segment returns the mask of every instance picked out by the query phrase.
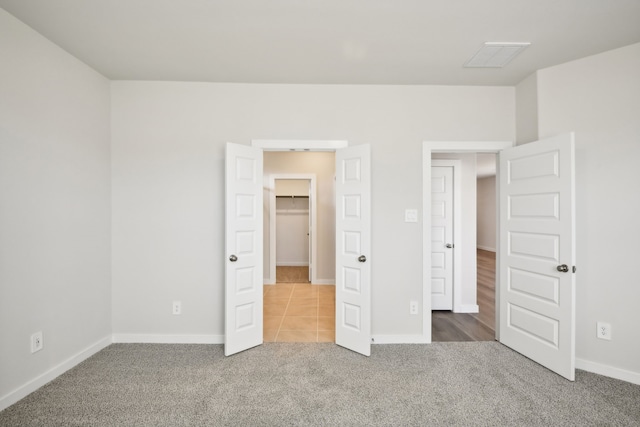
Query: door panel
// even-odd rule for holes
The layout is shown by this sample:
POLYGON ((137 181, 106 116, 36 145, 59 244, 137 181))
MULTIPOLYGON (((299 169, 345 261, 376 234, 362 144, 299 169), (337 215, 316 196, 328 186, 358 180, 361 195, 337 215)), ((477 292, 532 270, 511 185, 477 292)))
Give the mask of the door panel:
POLYGON ((370 145, 361 145, 336 151, 336 343, 369 357, 371 349, 371 300, 370 245, 371 228, 370 197, 370 145))
MULTIPOLYGON (((432 241, 431 248, 431 285, 432 310, 453 310, 453 249, 446 246, 453 243, 453 225, 454 221, 453 210, 453 166, 432 166, 431 171, 431 191, 432 195, 431 200, 432 205, 431 210, 432 223, 431 234, 432 241)), ((438 162, 434 160, 432 164, 438 162)))
POLYGON ((574 147, 573 134, 566 134, 504 150, 500 154, 500 305, 500 341, 508 346, 570 380, 574 380, 575 360, 575 276, 571 270, 575 263, 574 224, 574 147), (559 271, 558 267, 564 263, 568 266, 568 272, 559 271))
POLYGON ((262 207, 263 167, 262 150, 246 146, 228 143, 226 149, 226 213, 225 220, 226 224, 225 241, 226 250, 225 283, 225 355, 230 355, 261 344, 263 340, 262 242, 263 238, 262 207))

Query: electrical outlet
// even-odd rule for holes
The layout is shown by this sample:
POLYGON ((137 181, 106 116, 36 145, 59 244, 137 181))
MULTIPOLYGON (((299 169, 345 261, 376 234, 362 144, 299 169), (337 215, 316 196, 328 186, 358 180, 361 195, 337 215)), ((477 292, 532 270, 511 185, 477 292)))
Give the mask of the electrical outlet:
POLYGON ((40 331, 31 335, 31 353, 34 353, 43 349, 43 333, 40 331))
POLYGON ((611 326, 609 323, 601 322, 597 322, 597 338, 607 340, 611 340, 612 338, 612 331, 611 326))
POLYGON ((181 313, 181 302, 179 301, 173 301, 172 309, 172 313, 175 315, 180 315, 181 313))
POLYGON ((410 314, 415 315, 419 314, 418 313, 418 302, 416 301, 410 301, 410 314))

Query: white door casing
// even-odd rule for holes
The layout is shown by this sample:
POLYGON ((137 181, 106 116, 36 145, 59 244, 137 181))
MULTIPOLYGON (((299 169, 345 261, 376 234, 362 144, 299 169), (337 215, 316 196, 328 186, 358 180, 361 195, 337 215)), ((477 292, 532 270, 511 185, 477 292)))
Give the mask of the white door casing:
MULTIPOLYGON (((432 154, 437 153, 496 153, 503 149, 512 147, 513 143, 509 141, 423 141, 423 148, 423 212, 430 212, 431 206, 431 178, 432 154)), ((423 282, 422 291, 423 296, 422 337, 421 343, 431 343, 432 318, 431 313, 432 308, 431 299, 431 256, 423 256, 423 282)), ((422 218, 423 224, 423 254, 431 254, 431 215, 424 214, 422 218)), ((496 322, 496 337, 499 332, 499 324, 496 322)), ((460 245, 456 244, 454 250, 459 251, 460 245)), ((454 284, 454 303, 456 298, 454 284)), ((500 299, 498 291, 495 298, 500 299)), ((461 253, 456 252, 456 258, 461 253)), ((454 273, 454 282, 456 280, 454 273)))
POLYGON ((316 269, 313 260, 315 256, 315 252, 313 249, 313 242, 316 238, 313 224, 315 223, 315 215, 313 215, 315 207, 315 186, 313 181, 309 180, 308 197, 308 202, 309 214, 307 227, 308 245, 308 257, 309 261, 308 272, 308 279, 309 283, 314 283, 313 281, 314 273, 316 269))
POLYGON ((342 149, 336 151, 336 332, 336 344, 367 356, 371 354, 371 206, 371 165, 369 145, 359 145, 342 149))
POLYGON ((309 237, 309 281, 313 284, 318 283, 316 266, 317 264, 317 210, 315 200, 317 196, 316 186, 316 174, 295 174, 280 173, 276 174, 271 174, 265 179, 265 184, 268 188, 269 200, 269 237, 268 241, 269 247, 269 261, 267 277, 264 278, 264 284, 276 284, 276 205, 275 182, 279 180, 291 179, 296 180, 309 180, 309 220, 310 224, 309 237))
POLYGON ((263 180, 263 157, 261 149, 230 143, 226 145, 226 157, 225 202, 226 206, 225 225, 225 245, 226 249, 225 272, 225 355, 228 356, 255 346, 262 344, 263 340, 263 260, 262 256, 263 224, 262 212, 263 180))
POLYGON ((454 242, 453 217, 453 166, 439 166, 437 160, 432 160, 431 176, 431 292, 432 310, 453 310, 453 269, 454 255, 453 246, 454 242))
POLYGON ((500 172, 499 191, 500 216, 499 271, 500 303, 500 341, 506 345, 555 372, 573 381, 575 373, 575 275, 572 269, 575 265, 574 222, 575 211, 574 194, 574 134, 564 134, 502 151, 499 155, 500 172))
POLYGON ((309 232, 310 216, 308 206, 309 198, 293 197, 283 197, 279 196, 276 201, 277 205, 276 214, 276 266, 302 266, 311 268, 309 245, 309 232))

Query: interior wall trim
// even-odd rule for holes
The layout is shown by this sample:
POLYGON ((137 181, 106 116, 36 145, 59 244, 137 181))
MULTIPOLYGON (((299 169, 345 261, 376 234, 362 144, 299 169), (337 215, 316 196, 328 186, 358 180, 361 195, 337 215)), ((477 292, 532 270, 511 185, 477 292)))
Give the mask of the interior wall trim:
POLYGON ((12 405, 64 373, 108 346, 112 343, 112 336, 107 336, 94 343, 73 355, 59 364, 46 371, 23 385, 5 395, 0 398, 0 411, 1 411, 12 405))
POLYGON ((114 334, 112 340, 113 343, 147 343, 170 344, 224 344, 224 335, 204 334, 114 334))
POLYGON ((628 382, 635 384, 640 385, 640 373, 622 369, 579 358, 576 358, 576 368, 593 373, 628 382))

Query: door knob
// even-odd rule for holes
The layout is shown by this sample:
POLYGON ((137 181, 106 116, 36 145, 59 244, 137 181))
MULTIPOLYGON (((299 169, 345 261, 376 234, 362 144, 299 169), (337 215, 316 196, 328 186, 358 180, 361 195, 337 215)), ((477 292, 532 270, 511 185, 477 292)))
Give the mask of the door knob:
POLYGON ((449 243, 448 243, 444 246, 447 248, 453 248, 454 246, 453 244, 449 243))
POLYGON ((358 261, 363 263, 366 262, 366 257, 364 255, 360 255, 362 256, 358 257, 358 261))
POLYGON ((559 272, 565 272, 565 273, 569 271, 569 267, 565 264, 563 264, 556 267, 559 272))
POLYGON ((232 254, 229 258, 230 261, 232 262, 236 262, 238 258, 237 257, 237 256, 232 254))

